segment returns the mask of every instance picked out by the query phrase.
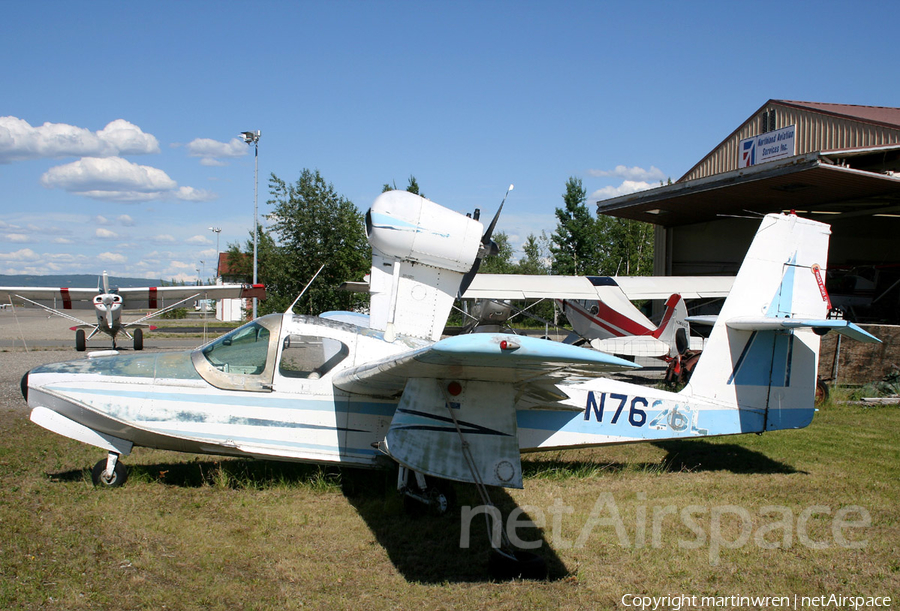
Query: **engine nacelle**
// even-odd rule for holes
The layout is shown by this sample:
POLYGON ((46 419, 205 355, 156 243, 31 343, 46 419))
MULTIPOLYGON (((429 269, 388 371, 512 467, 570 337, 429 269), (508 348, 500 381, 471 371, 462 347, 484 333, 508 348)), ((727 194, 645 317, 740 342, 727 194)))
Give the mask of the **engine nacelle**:
POLYGON ((425 264, 433 267, 465 273, 471 269, 478 253, 484 228, 480 222, 448 209, 415 194, 404 191, 395 190, 382 193, 374 202, 366 215, 366 231, 370 245, 387 259, 425 264))

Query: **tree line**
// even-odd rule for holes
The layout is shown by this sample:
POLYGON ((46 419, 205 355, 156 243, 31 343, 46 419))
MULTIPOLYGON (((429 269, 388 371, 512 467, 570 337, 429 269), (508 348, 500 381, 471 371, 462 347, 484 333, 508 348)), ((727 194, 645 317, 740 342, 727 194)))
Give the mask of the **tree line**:
MULTIPOLYGON (((259 304, 259 314, 285 311, 325 262, 324 268, 294 308, 294 312, 313 315, 332 310, 360 311, 368 306, 368 295, 337 290, 343 281, 362 279, 371 267, 371 250, 365 235, 363 213, 321 176, 318 170, 303 169, 296 182, 290 184, 273 174, 269 178, 268 227, 260 223, 257 229, 258 279, 267 286, 267 299, 259 304)), ((523 256, 517 259, 506 232, 495 232, 493 238, 500 248, 499 254, 482 261, 480 273, 544 275, 650 275, 652 268, 653 229, 651 224, 596 215, 588 208, 586 192, 580 179, 571 176, 566 183, 562 206, 555 209, 557 225, 552 234, 529 235, 522 246, 523 256)), ((252 278, 252 231, 246 243, 229 243, 227 261, 230 271, 226 278, 246 282, 252 278)), ((424 197, 414 176, 410 176, 406 190, 424 197)), ((384 183, 383 191, 397 189, 396 183, 384 183)))

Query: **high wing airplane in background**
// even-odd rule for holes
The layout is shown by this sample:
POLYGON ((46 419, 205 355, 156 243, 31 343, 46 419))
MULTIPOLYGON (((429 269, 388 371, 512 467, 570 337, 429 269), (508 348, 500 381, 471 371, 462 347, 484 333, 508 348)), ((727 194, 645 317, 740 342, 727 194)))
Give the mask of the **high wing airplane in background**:
POLYGON ((265 299, 264 285, 225 284, 221 285, 145 287, 110 289, 108 275, 104 270, 101 287, 98 281, 98 288, 40 287, 0 287, 0 300, 8 301, 18 299, 42 308, 53 314, 78 323, 74 328, 76 351, 86 351, 86 342, 100 332, 111 337, 113 350, 117 347, 116 338, 120 332, 133 341, 133 348, 138 351, 143 349, 143 327, 155 328, 144 322, 179 306, 183 303, 195 298, 214 299, 258 297, 265 299), (154 312, 131 322, 122 322, 121 315, 125 308, 143 310, 161 308, 154 312), (86 309, 95 308, 96 324, 87 322, 60 310, 86 309), (165 300, 179 300, 166 306, 165 300), (134 328, 133 333, 129 333, 129 328, 134 328))
POLYGON ((572 344, 581 339, 589 341, 593 348, 613 354, 642 357, 674 357, 690 348, 690 336, 684 299, 725 298, 732 287, 734 277, 695 276, 667 277, 547 276, 482 274, 476 276, 462 297, 466 299, 491 300, 526 300, 556 299, 575 331, 565 341, 572 344), (666 299, 665 311, 659 325, 654 325, 631 301, 666 299))
MULTIPOLYGON (((638 367, 634 363, 594 350, 542 339, 502 333, 476 333, 440 339, 454 300, 466 287, 481 258, 493 251, 490 226, 403 190, 380 194, 366 215, 366 232, 373 250, 370 315, 331 312, 315 318, 287 313, 263 316, 193 351, 104 356, 37 367, 26 374, 21 384, 33 422, 59 434, 100 448, 107 454, 91 472, 96 485, 121 486, 128 474, 120 458, 139 446, 191 452, 366 467, 398 464, 398 490, 438 510, 448 508, 442 480, 475 484, 486 505, 490 505, 489 486, 523 487, 520 452, 804 428, 811 422, 820 336, 830 330, 864 341, 879 341, 849 321, 826 319, 825 298, 816 280, 826 267, 829 225, 789 215, 766 215, 740 269, 689 384, 679 393, 609 379, 604 373, 638 367)), ((522 575, 534 560, 505 539, 493 542, 491 562, 522 575)))

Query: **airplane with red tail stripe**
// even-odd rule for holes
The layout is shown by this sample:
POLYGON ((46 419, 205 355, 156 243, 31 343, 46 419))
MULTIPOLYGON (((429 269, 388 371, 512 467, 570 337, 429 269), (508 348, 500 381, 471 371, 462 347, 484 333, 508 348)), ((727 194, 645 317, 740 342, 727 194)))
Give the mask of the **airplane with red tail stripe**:
POLYGON ((134 350, 143 350, 143 328, 156 329, 145 322, 175 308, 192 299, 265 298, 265 285, 233 284, 194 286, 140 287, 110 289, 108 275, 104 270, 101 287, 99 280, 97 288, 41 287, 0 287, 0 300, 12 302, 13 298, 40 307, 53 314, 78 323, 70 329, 76 332, 75 340, 76 350, 80 352, 86 350, 86 342, 99 332, 111 336, 113 349, 117 348, 116 338, 121 332, 133 341, 134 350), (88 309, 92 307, 95 311, 97 320, 94 325, 65 312, 74 309, 88 309), (156 311, 134 321, 122 322, 121 313, 124 308, 156 311))
POLYGON ((479 274, 462 297, 469 299, 533 300, 554 299, 560 304, 574 330, 565 343, 581 343, 586 340, 595 349, 612 354, 639 357, 673 358, 691 348, 689 327, 684 299, 727 298, 735 277, 694 276, 648 277, 494 275, 479 274), (659 326, 653 323, 631 302, 666 298, 666 308, 659 326))

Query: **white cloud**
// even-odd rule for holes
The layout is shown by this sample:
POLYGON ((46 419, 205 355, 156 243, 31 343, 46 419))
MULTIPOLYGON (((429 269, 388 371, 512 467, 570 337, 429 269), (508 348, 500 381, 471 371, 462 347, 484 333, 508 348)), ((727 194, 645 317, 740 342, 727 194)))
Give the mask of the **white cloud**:
POLYGON ((144 154, 160 152, 158 141, 154 136, 145 133, 138 127, 122 119, 114 120, 97 133, 87 129, 66 124, 46 123, 39 127, 33 127, 26 121, 12 116, 0 117, 0 163, 31 159, 70 157, 105 157, 126 154, 144 154))
POLYGON ((201 235, 196 235, 186 240, 186 243, 191 244, 195 244, 204 245, 214 243, 210 239, 205 236, 201 235))
POLYGON ((40 258, 33 250, 26 248, 9 253, 0 252, 0 261, 20 262, 31 261, 38 261, 40 258))
POLYGON ((595 177, 612 177, 625 179, 627 181, 657 181, 666 179, 664 172, 652 165, 649 170, 635 166, 630 168, 623 165, 617 165, 615 169, 610 171, 593 169, 588 171, 589 175, 595 177))
POLYGON ((202 189, 196 189, 192 187, 181 187, 173 194, 176 198, 184 201, 201 202, 206 202, 214 200, 219 196, 215 193, 202 189))
MULTIPOLYGON (((173 243, 177 240, 173 236, 166 234, 159 234, 161 235, 154 236, 150 239, 155 242, 173 243)), ((156 256, 159 254, 155 252, 147 256, 156 256)))
POLYGON ((68 238, 64 238, 60 237, 53 240, 52 239, 52 243, 57 244, 65 245, 70 244, 74 244, 75 242, 68 238))
POLYGON ((105 252, 98 255, 97 260, 103 263, 111 263, 122 264, 127 262, 127 257, 121 254, 109 252, 105 252))
POLYGON ((242 139, 232 138, 229 142, 221 142, 207 138, 198 138, 187 144, 186 146, 188 153, 191 157, 200 157, 202 166, 219 166, 228 165, 221 159, 237 158, 247 155, 249 149, 242 139))
POLYGON ((8 233, 3 235, 4 241, 12 242, 23 243, 31 241, 30 237, 24 234, 18 233, 8 233))
POLYGON ((613 186, 605 187, 596 191, 591 194, 590 199, 598 200, 602 200, 638 192, 657 187, 658 185, 650 184, 646 182, 626 180, 617 187, 613 186))
POLYGON ((130 227, 135 226, 135 222, 133 218, 126 214, 122 214, 117 217, 119 224, 126 227, 130 227))
POLYGON ((138 127, 123 119, 118 119, 109 123, 104 129, 97 132, 97 136, 105 142, 115 147, 118 155, 159 153, 160 151, 157 139, 151 135, 145 133, 138 127))
POLYGON ((157 277, 162 277, 168 280, 172 280, 176 282, 184 282, 188 283, 197 281, 197 277, 196 273, 192 274, 188 273, 178 273, 176 274, 162 274, 157 277))
POLYGON ((110 223, 109 219, 101 215, 97 215, 94 219, 95 222, 99 225, 109 225, 110 223))
POLYGON ((95 232, 95 236, 102 239, 115 239, 119 238, 119 235, 112 231, 104 228, 97 228, 95 232))
POLYGON ((192 269, 193 265, 189 263, 185 263, 180 261, 172 260, 170 263, 170 267, 176 269, 192 269))
POLYGON ((74 162, 51 168, 41 176, 41 183, 48 188, 59 188, 68 192, 100 200, 126 202, 140 202, 171 198, 189 201, 208 201, 217 197, 216 194, 190 187, 181 187, 163 171, 154 167, 135 164, 120 157, 97 158, 93 157, 86 157, 74 162))

